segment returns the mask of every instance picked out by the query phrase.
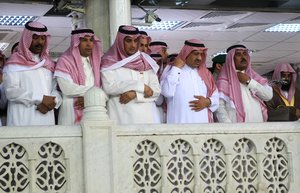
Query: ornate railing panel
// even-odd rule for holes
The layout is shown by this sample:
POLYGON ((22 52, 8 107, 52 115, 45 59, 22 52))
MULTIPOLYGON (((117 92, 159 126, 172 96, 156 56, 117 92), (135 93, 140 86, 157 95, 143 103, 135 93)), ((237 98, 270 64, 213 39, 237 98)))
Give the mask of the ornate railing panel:
POLYGON ((22 192, 28 187, 29 183, 29 168, 28 155, 25 149, 21 145, 14 143, 10 143, 3 147, 0 153, 1 158, 0 159, 0 184, 1 192, 9 193, 14 192, 22 192))

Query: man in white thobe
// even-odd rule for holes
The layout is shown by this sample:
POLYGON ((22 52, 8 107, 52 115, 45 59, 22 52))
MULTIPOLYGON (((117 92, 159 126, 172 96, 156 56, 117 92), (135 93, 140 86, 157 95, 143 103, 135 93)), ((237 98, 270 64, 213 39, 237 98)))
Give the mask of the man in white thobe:
POLYGON ((192 39, 186 41, 183 47, 170 70, 166 74, 161 83, 162 87, 162 93, 167 99, 167 123, 206 123, 213 122, 212 112, 213 112, 218 108, 219 100, 218 90, 217 90, 212 76, 205 64, 207 49, 199 40, 192 39))
POLYGON ((101 69, 101 77, 103 89, 109 96, 108 105, 107 104, 109 117, 118 124, 135 124, 160 123, 158 111, 156 107, 155 102, 160 93, 160 85, 156 73, 158 69, 158 65, 156 63, 148 54, 138 51, 138 43, 139 33, 138 29, 132 26, 120 26, 114 43, 108 51, 102 58, 101 69))
POLYGON ((3 70, 4 74, 4 86, 6 95, 8 100, 7 125, 12 126, 46 125, 55 125, 54 108, 58 108, 61 103, 61 97, 56 88, 57 84, 53 76, 55 64, 50 58, 48 52, 49 38, 50 36, 47 32, 47 27, 38 22, 28 22, 25 26, 21 38, 19 42, 18 51, 12 54, 8 61, 7 61, 3 70))
POLYGON ((255 72, 251 67, 249 51, 244 45, 233 45, 227 49, 226 63, 223 66, 216 83, 219 90, 220 98, 220 103, 219 108, 216 113, 216 116, 219 122, 262 122, 267 121, 267 108, 263 101, 268 101, 272 99, 272 88, 268 85, 268 81, 255 72))
POLYGON ((54 75, 57 77, 58 83, 63 95, 63 102, 60 108, 59 113, 58 120, 58 124, 63 125, 70 125, 79 124, 81 120, 83 115, 84 103, 84 94, 90 89, 95 86, 100 88, 100 66, 102 51, 100 41, 94 34, 93 30, 89 29, 79 29, 72 31, 71 44, 69 48, 58 60, 54 75))

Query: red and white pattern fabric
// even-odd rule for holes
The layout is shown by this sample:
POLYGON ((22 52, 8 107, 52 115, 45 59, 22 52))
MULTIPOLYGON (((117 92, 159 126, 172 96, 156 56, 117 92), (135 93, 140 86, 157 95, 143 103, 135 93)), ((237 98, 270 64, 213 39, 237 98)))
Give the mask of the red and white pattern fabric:
MULTIPOLYGON (((75 83, 79 85, 84 85, 86 77, 83 69, 83 65, 82 60, 79 49, 80 39, 86 36, 94 37, 94 44, 91 56, 89 58, 93 73, 94 77, 94 82, 95 86, 99 87, 101 86, 100 77, 100 71, 101 57, 103 53, 101 43, 99 39, 95 36, 92 30, 86 29, 88 30, 82 29, 82 33, 76 33, 71 36, 71 43, 70 47, 66 50, 58 60, 57 63, 54 76, 64 78, 62 79, 70 80, 75 83)), ((76 108, 74 108, 75 116, 75 124, 79 123, 83 115, 83 111, 76 108)), ((74 102, 75 104, 78 98, 74 98, 74 102)))
POLYGON ((140 37, 138 36, 140 36, 138 29, 132 26, 120 26, 114 43, 110 48, 104 55, 102 58, 101 65, 101 71, 105 70, 110 69, 122 67, 131 69, 137 71, 146 71, 151 69, 152 67, 153 71, 156 68, 154 64, 148 62, 150 57, 147 54, 137 51, 134 55, 130 56, 125 52, 124 43, 124 39, 128 36, 135 39, 140 37), (119 62, 128 58, 131 57, 128 61, 117 64, 119 62), (115 67, 112 66, 115 65, 115 67))
POLYGON ((38 22, 34 21, 26 24, 21 36, 18 47, 18 52, 13 53, 10 57, 6 63, 4 68, 4 72, 11 71, 24 71, 34 69, 42 66, 48 69, 53 72, 55 68, 55 64, 51 59, 49 55, 49 50, 48 48, 50 39, 50 35, 51 34, 47 33, 47 27, 42 24, 38 22), (32 36, 35 34, 41 36, 43 35, 46 36, 46 40, 43 51, 40 55, 41 62, 38 62, 33 59, 33 54, 29 49, 32 42, 32 36))

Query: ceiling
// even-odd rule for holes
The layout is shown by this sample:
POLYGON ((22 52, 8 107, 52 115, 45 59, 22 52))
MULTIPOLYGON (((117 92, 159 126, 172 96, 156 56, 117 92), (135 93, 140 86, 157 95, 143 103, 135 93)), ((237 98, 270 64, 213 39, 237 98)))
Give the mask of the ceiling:
MULTIPOLYGON (((276 24, 283 23, 300 23, 300 0, 229 0, 192 0, 188 1, 174 0, 150 0, 146 1, 132 1, 132 22, 144 23, 143 19, 145 12, 136 5, 142 5, 146 10, 151 10, 158 9, 154 12, 164 21, 182 21, 182 25, 171 31, 162 31, 146 30, 153 40, 165 41, 169 47, 168 53, 179 52, 183 44, 184 40, 194 38, 202 40, 208 49, 208 54, 207 65, 211 66, 211 56, 224 50, 231 45, 239 43, 245 45, 254 52, 251 55, 253 66, 259 73, 263 74, 273 70, 275 65, 282 62, 296 63, 300 63, 300 33, 268 32, 264 32, 264 30, 276 24)), ((54 0, 57 5, 50 4, 43 0, 35 1, 6 1, 7 3, 0 3, 0 15, 33 15, 38 16, 37 20, 45 24, 48 28, 51 35, 50 50, 53 56, 56 57, 68 48, 70 43, 70 34, 72 22, 70 17, 66 17, 70 10, 55 10, 60 1, 54 0)), ((10 49, 13 43, 18 41, 22 27, 14 27, 0 26, 0 42, 8 42, 12 44, 5 50, 5 54, 9 56, 10 49)), ((78 4, 78 1, 71 1, 74 2, 78 4)))

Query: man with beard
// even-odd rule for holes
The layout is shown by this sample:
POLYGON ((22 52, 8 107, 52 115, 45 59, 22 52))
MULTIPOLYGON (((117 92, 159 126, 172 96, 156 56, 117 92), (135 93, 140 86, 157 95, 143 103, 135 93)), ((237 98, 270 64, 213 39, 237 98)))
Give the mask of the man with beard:
POLYGON ((54 108, 58 108, 61 103, 61 97, 59 93, 56 89, 57 84, 53 76, 55 64, 49 57, 48 48, 50 35, 47 32, 47 27, 38 22, 27 22, 22 33, 17 52, 14 52, 6 63, 3 70, 4 74, 4 86, 6 95, 8 100, 7 121, 7 125, 12 126, 44 125, 55 125, 54 108))
POLYGON ((260 122, 267 121, 267 109, 263 101, 268 101, 272 99, 272 88, 268 85, 268 81, 255 72, 251 67, 249 51, 244 45, 233 45, 227 49, 226 61, 219 75, 216 83, 220 94, 220 106, 216 113, 216 116, 219 122, 260 122))
POLYGON ((272 100, 271 100, 266 103, 268 107, 268 114, 269 116, 268 121, 294 121, 300 119, 300 90, 296 88, 296 80, 297 76, 295 71, 289 63, 284 63, 276 65, 272 78, 273 81, 278 83, 273 85, 273 96, 272 100))
POLYGON ((219 97, 217 89, 210 71, 206 67, 206 63, 207 49, 201 41, 194 39, 186 40, 183 47, 174 62, 172 67, 164 76, 161 83, 162 87, 162 95, 167 98, 167 123, 206 123, 213 122, 213 118, 212 113, 218 108, 219 102, 219 97))

